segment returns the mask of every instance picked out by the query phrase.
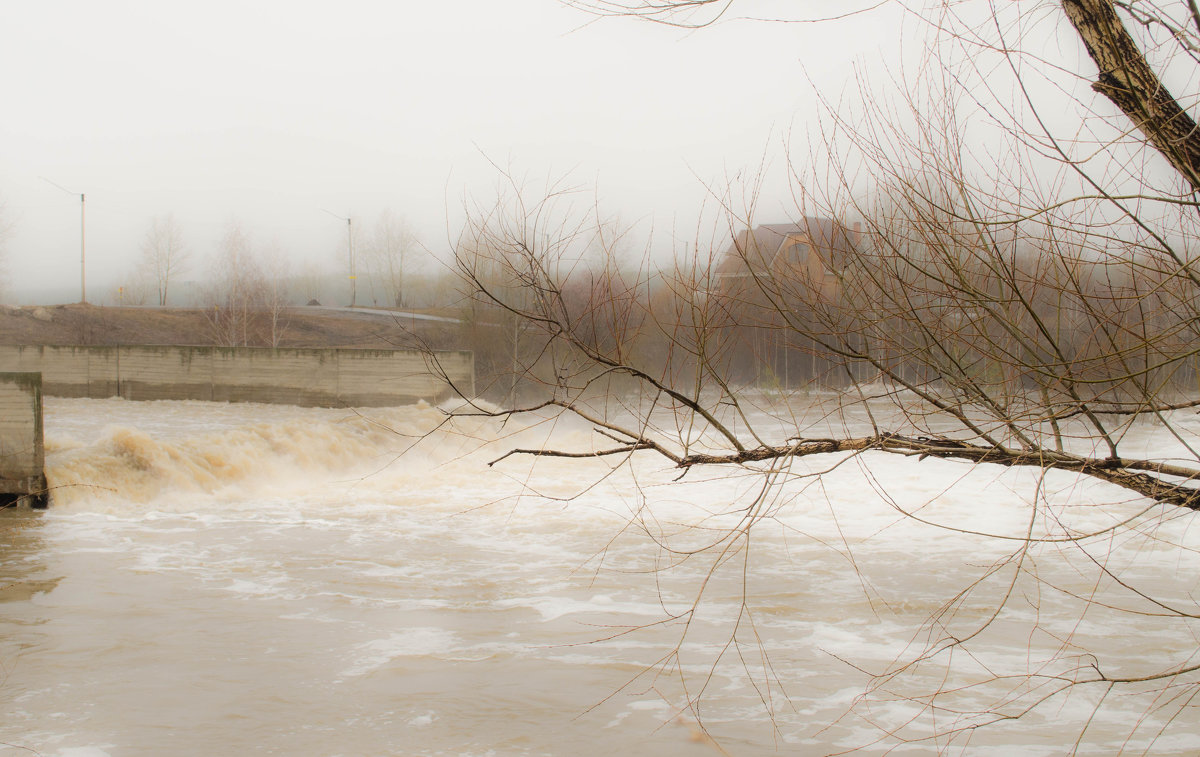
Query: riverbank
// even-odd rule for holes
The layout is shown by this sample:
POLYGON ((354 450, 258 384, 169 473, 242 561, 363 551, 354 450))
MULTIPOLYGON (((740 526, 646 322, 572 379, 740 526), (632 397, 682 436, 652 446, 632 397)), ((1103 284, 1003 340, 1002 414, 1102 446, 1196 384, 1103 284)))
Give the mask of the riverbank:
MULTIPOLYGON (((71 304, 50 306, 0 306, 0 345, 172 345, 205 346, 221 343, 211 312, 197 308, 123 307, 71 304)), ((299 348, 359 348, 390 349, 411 346, 413 333, 443 349, 454 336, 455 324, 442 321, 416 319, 405 313, 392 314, 376 309, 369 313, 338 309, 296 306, 286 309, 279 318, 277 345, 262 333, 252 333, 250 346, 273 346, 299 348)))

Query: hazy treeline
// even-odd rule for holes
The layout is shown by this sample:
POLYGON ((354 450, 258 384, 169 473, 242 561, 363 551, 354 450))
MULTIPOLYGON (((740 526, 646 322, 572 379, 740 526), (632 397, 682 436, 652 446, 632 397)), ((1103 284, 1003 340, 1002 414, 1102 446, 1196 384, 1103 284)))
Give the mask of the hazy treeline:
POLYGON ((170 213, 150 219, 140 246, 141 256, 107 297, 113 304, 199 306, 207 291, 227 276, 230 257, 250 264, 284 283, 288 301, 297 304, 324 298, 331 304, 349 304, 351 275, 356 281, 361 306, 406 307, 410 300, 429 307, 428 298, 422 296, 423 285, 435 267, 435 257, 402 218, 389 210, 381 213, 372 223, 353 225, 351 239, 344 238, 326 262, 295 262, 290 251, 273 242, 256 241, 243 223, 231 222, 213 249, 198 249, 189 240, 186 228, 170 213))
MULTIPOLYGON (((920 385, 956 383, 981 394, 1106 396, 1114 401, 1135 399, 1151 390, 1191 391, 1197 388, 1195 283, 1180 273, 1176 259, 1186 245, 1167 246, 1111 229, 1103 239, 1093 229, 1020 221, 978 225, 929 215, 928 203, 896 186, 885 197, 817 208, 765 239, 753 233, 755 218, 730 222, 729 233, 665 265, 654 255, 632 256, 621 230, 597 223, 557 241, 555 249, 504 250, 487 221, 464 229, 452 266, 437 259, 395 214, 387 213, 356 240, 358 306, 422 309, 461 319, 461 327, 441 329, 438 347, 474 349, 481 386, 493 395, 546 391, 577 372, 578 357, 550 349, 554 328, 524 315, 532 306, 555 308, 575 330, 575 337, 618 362, 632 359, 652 374, 679 382, 718 381, 778 390, 807 386, 840 387, 899 376, 920 385)), ((188 246, 185 231, 171 215, 150 222, 137 271, 110 299, 124 305, 176 304, 206 309, 213 344, 278 346, 293 306, 350 304, 348 275, 312 265, 296 267, 282 248, 257 244, 241 226, 232 224, 206 261, 188 246)))
POLYGON ((193 247, 182 224, 171 213, 151 219, 141 244, 141 256, 122 281, 106 295, 107 304, 130 306, 169 306, 205 309, 210 325, 208 339, 219 345, 277 346, 287 329, 289 308, 310 305, 374 307, 379 308, 453 308, 458 287, 445 272, 445 267, 400 217, 386 210, 364 232, 362 223, 352 227, 353 235, 331 254, 328 263, 297 262, 286 248, 256 240, 243 224, 232 221, 213 250, 193 247))
POLYGON ((665 269, 646 261, 623 261, 592 238, 582 253, 547 252, 541 259, 496 245, 485 228, 470 230, 459 252, 459 266, 476 291, 463 308, 465 345, 476 350, 482 385, 509 394, 519 385, 548 392, 596 361, 555 344, 563 324, 570 324, 572 340, 613 364, 632 364, 675 385, 712 381, 777 390, 811 386, 843 388, 857 382, 900 381, 934 388, 951 386, 981 397, 1057 399, 1068 405, 1086 400, 1130 402, 1168 390, 1179 393, 1197 390, 1195 281, 1180 275, 1174 249, 1051 233, 1043 225, 1015 223, 985 233, 949 221, 930 229, 928 221, 893 213, 886 216, 855 215, 855 222, 812 217, 772 235, 769 250, 747 230, 732 234, 728 244, 665 269), (805 249, 805 260, 786 259, 796 245, 805 249), (527 317, 538 310, 554 317, 527 317))

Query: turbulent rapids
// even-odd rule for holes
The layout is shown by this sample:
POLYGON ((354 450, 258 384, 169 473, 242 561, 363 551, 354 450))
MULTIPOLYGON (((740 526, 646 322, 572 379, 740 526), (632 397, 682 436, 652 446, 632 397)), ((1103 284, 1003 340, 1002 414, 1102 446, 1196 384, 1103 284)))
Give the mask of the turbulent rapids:
MULTIPOLYGON (((47 467, 54 498, 46 514, 6 512, 0 522, 0 664, 4 672, 0 755, 36 752, 62 757, 229 753, 438 755, 823 754, 858 746, 879 754, 882 729, 906 725, 905 737, 920 738, 925 707, 916 694, 933 681, 961 684, 1013 673, 1077 674, 1080 657, 1096 653, 1110 670, 1131 675, 1180 660, 1180 623, 1105 608, 1114 590, 1077 549, 1054 542, 1027 551, 1037 570, 1014 580, 1012 557, 1021 543, 981 536, 1056 532, 1131 520, 1104 553, 1125 580, 1184 602, 1194 586, 1196 542, 1184 517, 1131 501, 1102 509, 1086 506, 1091 490, 1063 476, 1043 481, 1047 509, 1033 513, 1026 498, 1035 474, 867 457, 807 462, 769 478, 745 469, 694 471, 684 478, 658 461, 508 459, 491 469, 485 464, 516 446, 592 444, 588 427, 568 422, 524 425, 446 419, 443 411, 426 405, 360 412, 248 405, 47 400, 47 467), (890 678, 870 678, 914 657, 943 632, 978 635, 983 656, 915 665, 890 678), (993 618, 1005 593, 1017 596, 993 618)), ((1043 712, 973 735, 971 754, 1062 754, 1064 722, 1078 733, 1098 704, 1102 715, 1084 729, 1095 754, 1147 748, 1158 754, 1184 753, 1194 741, 1194 721, 1151 686, 1108 701, 1099 687, 1080 687, 1043 712)), ((999 709, 1039 683, 965 687, 955 703, 963 711, 999 709)))
POLYGON ((442 411, 424 404, 401 410, 372 410, 368 416, 352 412, 242 405, 213 405, 195 402, 155 403, 122 406, 136 416, 135 424, 104 425, 96 437, 81 441, 70 432, 47 439, 48 471, 55 507, 95 506, 103 501, 128 511, 131 506, 177 503, 181 500, 236 498, 262 493, 274 496, 312 494, 311 487, 346 485, 348 481, 361 478, 360 487, 395 483, 395 474, 416 468, 431 476, 439 465, 454 461, 464 453, 464 446, 445 433, 402 458, 402 453, 445 419, 442 411))

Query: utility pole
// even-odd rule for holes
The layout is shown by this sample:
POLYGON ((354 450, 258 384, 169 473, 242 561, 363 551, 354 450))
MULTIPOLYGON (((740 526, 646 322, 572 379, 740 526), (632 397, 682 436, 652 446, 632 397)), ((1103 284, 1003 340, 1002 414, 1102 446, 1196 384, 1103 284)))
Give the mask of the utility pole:
POLYGON ((355 260, 353 246, 352 218, 348 217, 343 217, 327 210, 323 209, 326 213, 341 220, 345 220, 347 224, 348 244, 348 268, 351 291, 351 300, 350 307, 356 307, 356 283, 355 260))
POLYGON ((80 244, 81 254, 81 303, 86 304, 86 234, 85 230, 86 208, 86 198, 84 193, 76 193, 44 177, 40 177, 45 181, 50 184, 69 194, 73 195, 78 194, 81 204, 81 240, 80 244))
POLYGON ((85 222, 85 194, 80 192, 81 208, 81 303, 86 303, 86 245, 85 222))

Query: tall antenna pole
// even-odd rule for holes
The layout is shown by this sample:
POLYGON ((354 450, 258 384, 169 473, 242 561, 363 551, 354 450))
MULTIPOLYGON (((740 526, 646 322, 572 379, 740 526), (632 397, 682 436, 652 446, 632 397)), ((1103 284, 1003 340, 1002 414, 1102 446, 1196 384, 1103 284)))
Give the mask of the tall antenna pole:
POLYGON ((355 262, 353 246, 352 217, 344 217, 334 213, 326 209, 321 209, 326 213, 341 220, 345 220, 347 224, 348 244, 348 277, 350 282, 351 292, 351 300, 350 307, 355 307, 356 303, 356 283, 355 262))
POLYGON ((352 223, 352 219, 347 217, 348 240, 349 262, 349 275, 351 287, 351 307, 355 307, 356 303, 356 281, 355 260, 353 246, 352 223))
POLYGON ((86 233, 85 229, 86 207, 85 203, 86 199, 84 193, 76 193, 44 177, 40 177, 46 182, 67 193, 73 195, 78 194, 81 202, 81 241, 80 245, 81 253, 81 303, 86 303, 86 233))
POLYGON ((86 304, 86 256, 85 211, 85 194, 80 192, 81 208, 81 302, 86 304))

